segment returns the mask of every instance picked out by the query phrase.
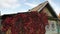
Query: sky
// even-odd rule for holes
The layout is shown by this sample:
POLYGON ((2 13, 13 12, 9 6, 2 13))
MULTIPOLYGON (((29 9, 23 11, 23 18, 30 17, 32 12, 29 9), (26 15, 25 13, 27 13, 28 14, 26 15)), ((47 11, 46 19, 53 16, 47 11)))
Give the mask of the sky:
POLYGON ((0 11, 1 15, 7 14, 11 14, 21 12, 27 12, 28 10, 33 8, 34 7, 35 7, 43 2, 48 1, 56 13, 58 15, 60 12, 60 0, 0 0, 0 11))

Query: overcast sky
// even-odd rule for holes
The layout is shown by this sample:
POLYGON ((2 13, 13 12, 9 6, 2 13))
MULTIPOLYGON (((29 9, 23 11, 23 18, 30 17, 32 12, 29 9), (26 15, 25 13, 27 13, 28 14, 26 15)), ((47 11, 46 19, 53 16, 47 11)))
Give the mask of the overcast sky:
POLYGON ((55 10, 55 11, 58 15, 60 12, 60 0, 0 0, 0 7, 1 15, 6 14, 16 13, 21 12, 25 12, 29 10, 30 9, 31 9, 36 6, 45 1, 49 1, 49 2, 54 10, 55 10))

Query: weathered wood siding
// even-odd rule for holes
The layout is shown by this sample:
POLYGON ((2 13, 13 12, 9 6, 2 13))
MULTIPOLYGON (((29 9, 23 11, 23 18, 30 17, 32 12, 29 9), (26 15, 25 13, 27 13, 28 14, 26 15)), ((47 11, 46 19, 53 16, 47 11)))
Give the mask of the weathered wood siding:
MULTIPOLYGON (((49 25, 50 26, 46 27, 46 34, 58 34, 57 24, 57 20, 52 20, 48 19, 49 25), (49 27, 49 28, 48 29, 48 27, 49 27)), ((53 17, 51 13, 50 12, 46 6, 42 11, 46 13, 49 17, 53 17)))
POLYGON ((45 7, 42 11, 44 12, 49 16, 53 17, 49 10, 47 10, 49 9, 45 7))

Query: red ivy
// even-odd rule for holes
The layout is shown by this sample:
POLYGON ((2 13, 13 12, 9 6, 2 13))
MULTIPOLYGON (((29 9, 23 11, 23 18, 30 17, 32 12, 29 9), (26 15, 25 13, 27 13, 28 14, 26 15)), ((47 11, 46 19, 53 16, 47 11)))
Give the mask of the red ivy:
POLYGON ((6 19, 2 21, 2 25, 3 25, 2 31, 5 32, 9 29, 10 26, 11 28, 11 34, 45 34, 45 27, 48 23, 47 15, 46 14, 42 12, 43 13, 33 12, 26 12, 28 13, 23 13, 11 16, 12 17, 7 17, 6 19))

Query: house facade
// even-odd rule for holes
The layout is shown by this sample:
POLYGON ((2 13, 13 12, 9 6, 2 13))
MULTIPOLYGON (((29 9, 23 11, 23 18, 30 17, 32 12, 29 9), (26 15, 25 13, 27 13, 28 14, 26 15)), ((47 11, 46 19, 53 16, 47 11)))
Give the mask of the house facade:
POLYGON ((48 16, 49 27, 48 25, 46 28, 46 34, 60 34, 59 31, 59 24, 58 24, 60 20, 59 20, 57 15, 47 0, 46 2, 44 2, 30 10, 29 11, 29 12, 34 11, 38 11, 39 13, 43 12, 47 14, 48 16))
MULTIPOLYGON (((35 7, 28 11, 29 12, 34 11, 38 11, 40 14, 42 12, 47 14, 48 18, 48 23, 50 24, 45 27, 46 31, 46 33, 44 34, 59 34, 59 25, 58 24, 60 20, 58 18, 55 12, 47 0, 46 2, 44 2, 40 4, 36 7, 35 7)), ((5 17, 10 16, 8 17, 15 15, 15 14, 11 15, 8 15, 5 17)), ((7 30, 9 31, 5 32, 9 34, 10 32, 10 30, 7 30)), ((1 16, 3 17, 5 16, 1 16)), ((4 19, 6 18, 2 18, 4 19)))

